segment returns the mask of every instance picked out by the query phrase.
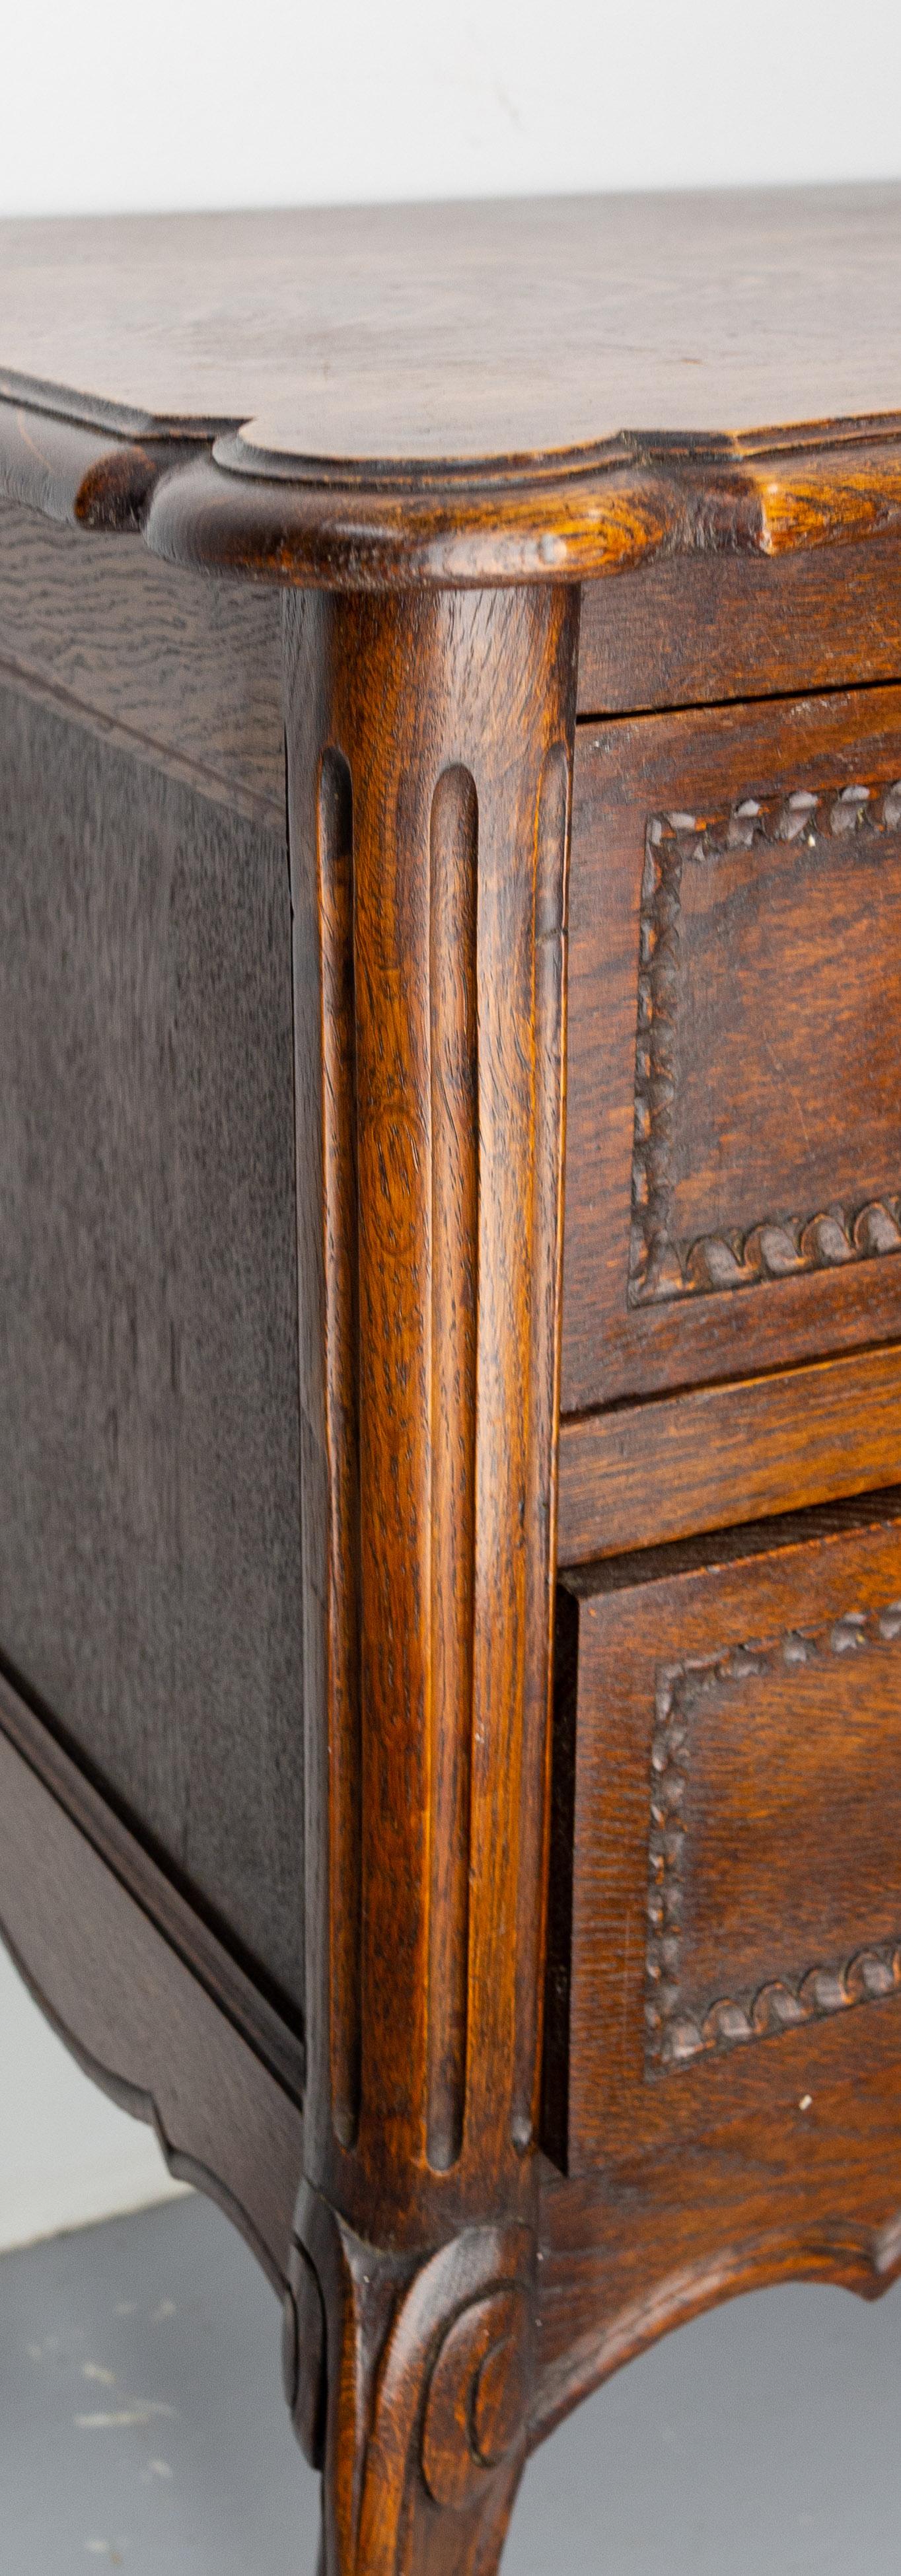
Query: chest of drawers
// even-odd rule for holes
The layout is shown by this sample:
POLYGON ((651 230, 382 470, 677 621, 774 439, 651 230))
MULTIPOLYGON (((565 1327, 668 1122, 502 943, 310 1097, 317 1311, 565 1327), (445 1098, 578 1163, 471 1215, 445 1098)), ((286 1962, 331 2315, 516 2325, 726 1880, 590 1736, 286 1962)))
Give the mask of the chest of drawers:
POLYGON ((34 1991, 99 2081, 157 2125, 171 2164, 217 2194, 252 2241, 282 2301, 287 2400, 323 2484, 325 2576, 490 2576, 527 2451, 599 2378, 679 2319, 738 2288, 803 2273, 877 2292, 901 2265, 901 1010, 901 440, 895 351, 901 190, 9 227, 0 246, 0 1923, 34 1991))

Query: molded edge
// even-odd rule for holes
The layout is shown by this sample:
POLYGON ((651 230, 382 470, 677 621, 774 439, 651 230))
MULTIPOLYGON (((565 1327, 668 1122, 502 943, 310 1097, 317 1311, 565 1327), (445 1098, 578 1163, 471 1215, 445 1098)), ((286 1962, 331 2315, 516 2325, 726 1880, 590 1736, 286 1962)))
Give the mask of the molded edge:
POLYGON ((0 493, 49 517, 88 530, 142 533, 150 551, 187 568, 240 574, 286 586, 360 591, 580 581, 628 570, 656 555, 707 552, 768 556, 901 529, 901 443, 896 422, 817 425, 723 441, 630 435, 606 448, 574 451, 568 458, 492 459, 470 469, 411 465, 400 471, 262 459, 230 437, 212 447, 208 432, 122 436, 48 410, 0 401, 0 493))

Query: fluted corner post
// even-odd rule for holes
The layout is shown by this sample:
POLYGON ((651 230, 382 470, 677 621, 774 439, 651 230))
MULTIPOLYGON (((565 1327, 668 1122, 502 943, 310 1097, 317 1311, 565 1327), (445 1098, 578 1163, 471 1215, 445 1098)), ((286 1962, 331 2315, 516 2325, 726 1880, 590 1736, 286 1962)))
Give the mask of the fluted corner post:
MULTIPOLYGON (((286 713, 294 933, 303 1502, 309 2085, 296 2283, 304 2314, 325 2317, 326 2576, 413 2576, 422 2567, 475 2572, 497 2562, 528 2415, 553 1556, 563 1133, 566 889, 578 596, 550 588, 289 599, 286 612, 286 713)), ((317 2410, 308 2385, 297 2403, 309 2426, 317 2410)))

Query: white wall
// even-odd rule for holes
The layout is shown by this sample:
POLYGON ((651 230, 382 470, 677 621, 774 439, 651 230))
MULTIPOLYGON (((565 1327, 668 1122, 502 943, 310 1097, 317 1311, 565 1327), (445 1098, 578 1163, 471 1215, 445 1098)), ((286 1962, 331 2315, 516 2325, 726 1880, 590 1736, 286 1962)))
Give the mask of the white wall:
POLYGON ((754 0, 753 8, 730 0, 252 0, 156 0, 149 12, 111 0, 35 0, 4 11, 0 119, 0 211, 30 211, 353 199, 888 175, 901 170, 901 9, 889 0, 754 0))
POLYGON ((164 2198, 184 2188, 171 2181, 152 2129, 120 2111, 84 2075, 38 2011, 0 1943, 0 2250, 164 2198))
MULTIPOLYGON (((380 0, 156 0, 149 12, 116 0, 34 0, 3 15, 0 108, 0 213, 26 213, 785 181, 901 174, 901 8, 898 1, 780 0, 624 0, 380 0)), ((0 2246, 141 2202, 172 2188, 151 2132, 121 2115, 88 2084, 37 2014, 0 1949, 0 2246)))

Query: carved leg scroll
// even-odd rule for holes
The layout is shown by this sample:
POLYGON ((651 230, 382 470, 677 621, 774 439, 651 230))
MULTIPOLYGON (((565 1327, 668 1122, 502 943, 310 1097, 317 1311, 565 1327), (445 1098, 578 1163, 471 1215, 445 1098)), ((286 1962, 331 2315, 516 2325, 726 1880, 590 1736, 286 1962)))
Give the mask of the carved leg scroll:
POLYGON ((524 2457, 529 2403, 533 2301, 531 2235, 525 2226, 466 2230, 427 2258, 381 2252, 361 2241, 325 2203, 305 2190, 298 2215, 305 2242, 294 2250, 297 2334, 291 2317, 287 2389, 303 2445, 314 2464, 324 2469, 324 2560, 327 2567, 369 2576, 486 2576, 497 2566, 524 2457), (324 2343, 315 2310, 320 2299, 324 2343))
POLYGON ((577 610, 572 594, 548 590, 289 601, 286 635, 290 819, 294 908, 304 1548, 309 2072, 296 2293, 314 2343, 320 2316, 326 2393, 301 2373, 300 2415, 325 2454, 325 2576, 480 2576, 496 2565, 524 2448, 529 2409, 537 2098, 559 1294, 566 870, 577 610))

